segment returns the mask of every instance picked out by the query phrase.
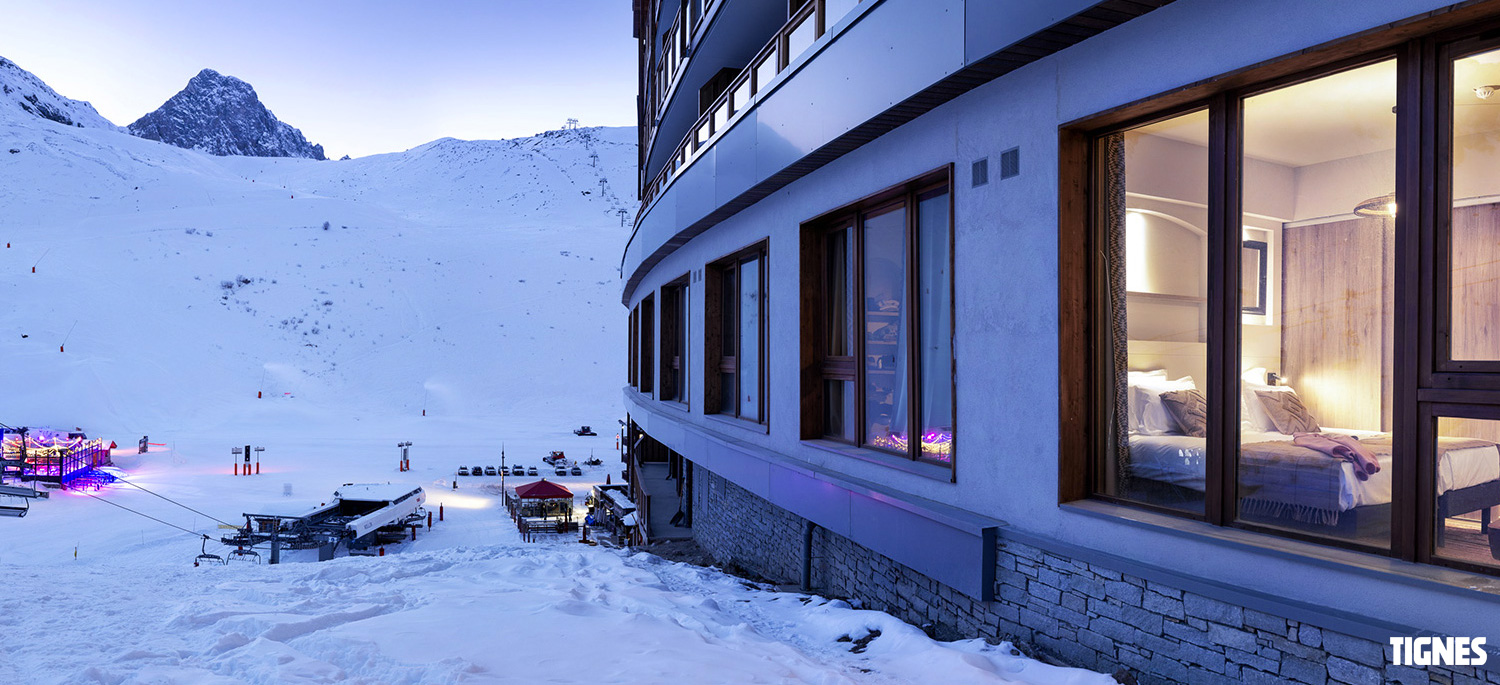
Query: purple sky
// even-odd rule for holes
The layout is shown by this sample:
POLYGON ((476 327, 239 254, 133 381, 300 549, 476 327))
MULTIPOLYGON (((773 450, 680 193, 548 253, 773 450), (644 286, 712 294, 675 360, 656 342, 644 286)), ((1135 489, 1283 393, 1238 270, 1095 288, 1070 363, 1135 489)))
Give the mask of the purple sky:
POLYGON ((560 127, 571 116, 585 125, 634 125, 636 70, 630 3, 624 0, 258 0, 251 2, 168 0, 48 0, 41 2, 0 1, 6 19, 0 23, 0 54, 35 74, 64 96, 88 101, 115 124, 126 125, 159 106, 204 67, 248 81, 269 109, 335 158, 403 150, 443 136, 471 139, 518 137, 560 127))

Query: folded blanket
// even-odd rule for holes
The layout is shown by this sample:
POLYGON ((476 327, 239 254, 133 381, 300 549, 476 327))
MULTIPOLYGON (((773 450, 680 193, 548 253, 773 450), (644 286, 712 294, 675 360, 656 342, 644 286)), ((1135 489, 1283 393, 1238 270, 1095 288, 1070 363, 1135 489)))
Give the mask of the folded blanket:
POLYGON ((1318 433, 1298 432, 1293 434, 1293 444, 1311 449, 1352 464, 1354 475, 1360 480, 1368 480, 1369 476, 1379 472, 1381 468, 1376 456, 1370 449, 1351 436, 1331 433, 1318 433))

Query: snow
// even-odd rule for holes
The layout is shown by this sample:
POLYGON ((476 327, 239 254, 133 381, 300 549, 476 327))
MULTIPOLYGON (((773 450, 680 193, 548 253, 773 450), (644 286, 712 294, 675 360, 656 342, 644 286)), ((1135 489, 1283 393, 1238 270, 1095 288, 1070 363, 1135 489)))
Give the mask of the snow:
MULTIPOLYGON (((389 481, 394 489, 424 487, 431 512, 442 504, 443 520, 378 557, 342 557, 319 563, 313 550, 285 552, 281 566, 240 561, 192 566, 201 542, 185 533, 79 494, 62 492, 36 504, 27 518, 0 520, 6 545, 0 549, 0 573, 10 590, 0 596, 0 633, 10 637, 0 642, 0 682, 286 683, 343 680, 366 683, 502 682, 637 683, 1110 683, 1104 675, 1054 667, 1012 655, 1009 646, 974 640, 942 644, 885 613, 855 609, 843 601, 769 590, 719 572, 627 550, 582 545, 572 535, 523 544, 496 494, 499 477, 460 479, 458 491, 451 488, 455 461, 412 451, 413 471, 398 472, 394 448, 372 460, 374 446, 353 440, 320 443, 315 460, 265 452, 260 476, 232 476, 223 459, 193 456, 200 448, 152 451, 126 474, 131 484, 107 486, 98 497, 215 538, 227 531, 187 508, 234 523, 238 514, 294 500, 308 509, 349 479, 389 481), (852 644, 878 630, 863 653, 850 652, 852 644)), ((602 480, 600 470, 562 481, 579 490, 602 480)), ((210 542, 208 552, 223 554, 226 548, 210 542)))
POLYGON ((27 517, 0 519, 0 683, 530 682, 591 683, 1109 683, 1104 675, 1047 666, 978 640, 941 644, 890 616, 815 597, 769 591, 723 573, 560 537, 524 544, 502 509, 497 477, 456 477, 459 465, 539 464, 551 449, 605 460, 579 477, 548 477, 580 493, 618 472, 613 436, 575 437, 576 425, 614 426, 620 410, 624 330, 615 265, 628 232, 619 225, 635 177, 633 129, 582 129, 507 141, 440 140, 402 153, 337 162, 212 156, 126 135, 110 128, 70 127, 0 106, 0 358, 0 423, 80 428, 124 446, 114 456, 126 480, 91 496, 63 491, 34 503, 27 517), (347 482, 424 488, 427 507, 445 519, 382 555, 317 562, 315 550, 286 550, 283 564, 192 564, 199 552, 226 553, 215 540, 249 513, 310 510, 347 482), (233 476, 231 447, 264 446, 258 476, 233 476), (412 471, 398 471, 399 442, 410 440, 412 471), (133 447, 142 434, 158 445, 142 456, 133 447))

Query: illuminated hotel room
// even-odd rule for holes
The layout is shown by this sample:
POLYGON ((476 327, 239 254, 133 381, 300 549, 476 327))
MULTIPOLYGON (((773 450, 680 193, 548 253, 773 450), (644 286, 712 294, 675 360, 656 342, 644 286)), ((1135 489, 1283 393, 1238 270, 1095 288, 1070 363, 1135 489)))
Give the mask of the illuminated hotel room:
MULTIPOLYGON (((1368 547, 1390 549, 1394 480, 1391 435, 1394 355, 1395 205, 1397 66, 1393 59, 1253 95, 1244 99, 1239 414, 1237 467, 1238 521, 1368 547)), ((1121 498, 1194 513, 1204 512, 1207 419, 1209 115, 1202 109, 1136 128, 1104 141, 1106 188, 1123 188, 1123 201, 1104 199, 1106 242, 1112 251, 1109 300, 1125 304, 1106 313, 1113 343, 1115 427, 1113 458, 1103 468, 1104 490, 1121 498)), ((1485 91, 1500 82, 1500 50, 1459 59, 1454 66, 1451 278, 1437 282, 1451 294, 1451 359, 1500 361, 1500 173, 1500 97, 1485 91)), ((1500 421, 1438 417, 1433 458, 1434 554, 1487 567, 1500 565, 1500 533, 1491 536, 1492 517, 1500 513, 1500 421)))

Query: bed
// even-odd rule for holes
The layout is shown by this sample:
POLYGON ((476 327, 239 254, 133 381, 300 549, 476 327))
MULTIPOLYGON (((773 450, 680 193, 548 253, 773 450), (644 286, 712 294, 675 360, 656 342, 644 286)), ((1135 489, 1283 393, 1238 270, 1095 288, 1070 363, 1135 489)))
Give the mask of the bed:
MULTIPOLYGON (((1377 456, 1380 470, 1361 480, 1354 464, 1308 448, 1292 445, 1293 435, 1259 426, 1253 414, 1242 427, 1238 469, 1239 515, 1244 520, 1341 538, 1376 541, 1390 536, 1393 466, 1389 433, 1320 426, 1320 433, 1354 436, 1377 456)), ((1167 507, 1200 508, 1205 486, 1205 438, 1183 434, 1175 424, 1150 421, 1148 394, 1142 394, 1139 406, 1133 404, 1128 459, 1129 489, 1137 495, 1167 507)), ((1488 534, 1491 555, 1500 560, 1500 531, 1491 529, 1490 510, 1500 504, 1500 445, 1485 440, 1440 437, 1436 458, 1437 513, 1439 520, 1478 512, 1481 532, 1488 534)), ((1177 387, 1191 387, 1191 378, 1166 382, 1177 387)), ((1438 544, 1442 544, 1447 526, 1437 526, 1438 544)), ((1148 388, 1154 380, 1133 378, 1148 388)), ((1242 406, 1242 413, 1249 415, 1248 406, 1242 406)))
MULTIPOLYGON (((1358 479, 1353 465, 1313 450, 1290 445, 1293 436, 1275 432, 1247 432, 1242 434, 1239 479, 1241 517, 1247 520, 1342 537, 1374 536, 1389 530, 1393 470, 1389 448, 1377 451, 1382 469, 1365 480, 1358 479), (1281 458, 1294 453, 1294 459, 1281 458)), ((1130 476, 1150 482, 1144 487, 1166 501, 1184 502, 1200 499, 1205 487, 1205 439, 1183 435, 1130 435, 1130 476)), ((1445 450, 1437 460, 1438 516, 1444 518, 1480 511, 1483 531, 1489 529, 1489 509, 1500 504, 1500 446, 1491 443, 1445 450)), ((1324 432, 1352 435, 1368 441, 1389 437, 1381 433, 1324 427, 1324 432)), ((1492 551, 1500 560, 1500 550, 1492 534, 1492 551)))

